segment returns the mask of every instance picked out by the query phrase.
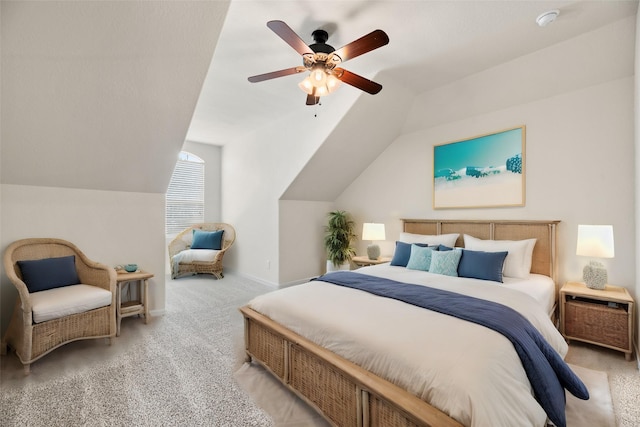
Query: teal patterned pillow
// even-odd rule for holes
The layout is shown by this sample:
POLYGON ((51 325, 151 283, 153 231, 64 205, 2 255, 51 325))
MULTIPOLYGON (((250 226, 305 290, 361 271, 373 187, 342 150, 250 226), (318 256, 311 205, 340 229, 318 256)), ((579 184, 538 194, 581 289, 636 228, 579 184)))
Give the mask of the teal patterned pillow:
POLYGON ((433 250, 438 248, 432 247, 423 247, 416 244, 411 244, 411 253, 409 259, 405 268, 417 270, 429 271, 430 266, 432 257, 433 250))
POLYGON ((432 273, 458 277, 457 269, 463 251, 459 249, 454 249, 450 251, 436 251, 432 253, 430 271, 432 273))

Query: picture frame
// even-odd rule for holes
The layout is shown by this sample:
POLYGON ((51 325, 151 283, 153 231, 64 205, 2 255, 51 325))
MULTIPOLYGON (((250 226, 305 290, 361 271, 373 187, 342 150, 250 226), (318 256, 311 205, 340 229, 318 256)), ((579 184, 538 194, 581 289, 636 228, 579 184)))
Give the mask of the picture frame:
POLYGON ((526 170, 525 153, 526 127, 522 125, 517 127, 433 146, 433 209, 505 207, 525 206, 525 174, 526 170))

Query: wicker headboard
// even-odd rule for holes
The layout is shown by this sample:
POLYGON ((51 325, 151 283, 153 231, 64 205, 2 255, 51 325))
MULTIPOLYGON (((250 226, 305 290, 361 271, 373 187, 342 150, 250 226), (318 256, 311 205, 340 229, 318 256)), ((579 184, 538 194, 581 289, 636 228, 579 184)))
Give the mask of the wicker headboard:
POLYGON ((537 239, 533 252, 531 272, 546 275, 552 278, 557 285, 557 268, 556 231, 557 225, 560 221, 551 221, 535 220, 529 221, 521 220, 446 220, 424 219, 402 219, 404 232, 432 235, 455 233, 460 234, 455 246, 464 247, 463 235, 467 234, 480 239, 509 240, 520 240, 533 238, 537 239))

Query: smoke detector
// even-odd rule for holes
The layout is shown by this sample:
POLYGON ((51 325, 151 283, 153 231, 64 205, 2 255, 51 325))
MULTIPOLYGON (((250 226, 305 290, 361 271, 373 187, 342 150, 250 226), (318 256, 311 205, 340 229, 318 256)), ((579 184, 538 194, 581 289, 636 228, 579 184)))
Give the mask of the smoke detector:
POLYGON ((553 22, 558 16, 560 12, 559 10, 551 10, 541 14, 536 18, 536 22, 540 27, 544 27, 553 22))

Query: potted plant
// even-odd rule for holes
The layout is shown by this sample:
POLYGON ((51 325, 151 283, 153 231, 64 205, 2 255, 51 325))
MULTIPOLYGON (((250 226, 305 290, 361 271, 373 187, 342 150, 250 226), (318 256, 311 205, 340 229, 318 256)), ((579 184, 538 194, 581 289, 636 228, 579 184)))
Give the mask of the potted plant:
POLYGON ((351 258, 356 254, 352 244, 357 236, 354 232, 355 227, 355 223, 346 211, 337 210, 328 213, 328 223, 324 240, 325 246, 327 253, 327 271, 342 270, 348 270, 351 258))

